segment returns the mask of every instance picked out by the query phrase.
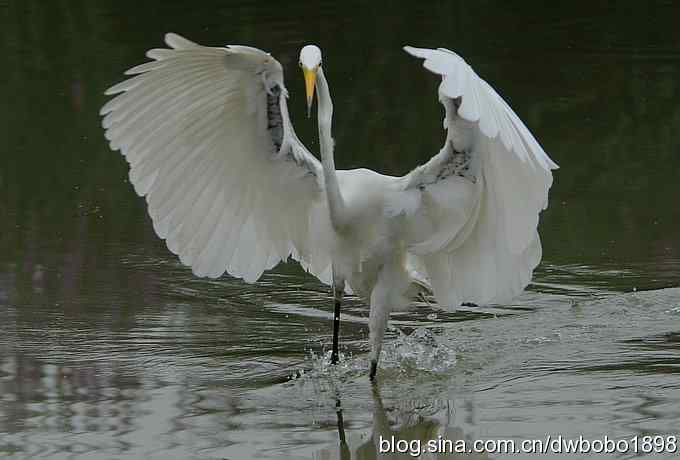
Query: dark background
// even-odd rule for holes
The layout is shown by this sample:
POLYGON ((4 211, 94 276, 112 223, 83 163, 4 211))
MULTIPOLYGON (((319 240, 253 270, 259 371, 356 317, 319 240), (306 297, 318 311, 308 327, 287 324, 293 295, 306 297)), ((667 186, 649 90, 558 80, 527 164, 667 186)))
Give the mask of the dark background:
POLYGON ((300 46, 311 41, 321 45, 336 107, 337 165, 341 168, 367 166, 389 174, 402 174, 437 151, 442 142, 441 111, 436 99, 437 80, 401 51, 402 44, 449 47, 459 53, 508 100, 558 165, 548 211, 543 214, 541 230, 546 263, 563 266, 594 266, 632 271, 640 276, 627 281, 608 280, 622 289, 662 287, 677 284, 676 272, 680 266, 678 185, 680 113, 680 6, 671 2, 425 2, 420 6, 324 2, 292 2, 284 7, 217 1, 189 5, 182 1, 142 2, 118 1, 16 1, 0 6, 0 51, 2 71, 0 125, 4 131, 0 153, 0 263, 20 276, 36 263, 55 268, 75 264, 113 272, 120 270, 118 260, 128 252, 149 251, 171 258, 153 233, 141 199, 137 198, 126 180, 127 164, 106 146, 97 111, 105 101, 102 91, 122 78, 122 71, 145 60, 144 51, 161 45, 164 32, 175 31, 203 44, 245 43, 269 50, 281 61, 287 73, 294 122, 305 143, 316 150, 315 122, 305 119, 301 79, 295 66, 300 46))

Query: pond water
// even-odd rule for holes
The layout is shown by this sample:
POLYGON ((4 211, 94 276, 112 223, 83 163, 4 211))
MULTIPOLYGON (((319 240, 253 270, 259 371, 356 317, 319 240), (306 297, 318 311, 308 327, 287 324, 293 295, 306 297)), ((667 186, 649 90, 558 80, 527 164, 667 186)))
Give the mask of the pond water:
MULTIPOLYGON (((66 459, 381 459, 379 437, 410 440, 449 439, 544 439, 547 435, 589 439, 680 434, 680 209, 678 189, 680 166, 680 6, 672 2, 595 2, 586 7, 534 1, 513 5, 501 1, 416 3, 400 5, 303 1, 285 7, 257 2, 104 1, 0 2, 0 53, 2 57, 0 181, 0 457, 66 459), (441 111, 436 99, 436 79, 400 50, 403 44, 450 48, 458 52, 506 98, 559 165, 547 210, 540 217, 544 257, 527 292, 510 305, 465 308, 448 314, 424 305, 392 316, 377 388, 367 381, 367 307, 350 297, 341 326, 342 363, 334 369, 328 363, 333 305, 327 288, 293 264, 281 266, 252 286, 227 276, 216 280, 196 279, 155 236, 143 202, 128 183, 126 161, 107 147, 98 115, 105 88, 122 79, 122 71, 143 61, 146 49, 160 46, 166 31, 175 31, 204 44, 244 43, 270 50, 284 65, 291 97, 289 105, 299 136, 316 151, 316 122, 305 118, 303 82, 295 63, 300 46, 311 41, 321 45, 334 102, 338 168, 369 167, 391 174, 403 174, 438 150, 442 142, 441 111)), ((491 458, 523 458, 519 455, 490 454, 491 458)), ((414 458, 407 453, 388 458, 414 458)))

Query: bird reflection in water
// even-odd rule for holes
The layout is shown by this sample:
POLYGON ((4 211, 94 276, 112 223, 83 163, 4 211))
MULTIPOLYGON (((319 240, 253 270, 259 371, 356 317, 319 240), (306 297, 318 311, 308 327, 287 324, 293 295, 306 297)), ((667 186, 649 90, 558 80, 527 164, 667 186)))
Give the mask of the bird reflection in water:
MULTIPOLYGON (((396 459, 430 458, 435 459, 488 459, 487 454, 446 452, 424 453, 415 457, 412 450, 398 452, 393 449, 389 452, 381 452, 380 440, 383 440, 383 451, 387 447, 386 440, 405 440, 412 447, 418 446, 423 447, 427 445, 428 441, 440 439, 450 441, 449 446, 453 446, 459 440, 465 439, 462 429, 451 425, 452 409, 448 400, 444 405, 433 400, 427 409, 431 413, 447 412, 444 423, 432 416, 421 415, 411 407, 385 407, 378 385, 372 387, 373 409, 373 420, 372 431, 367 441, 353 443, 351 436, 347 435, 340 394, 336 391, 336 412, 338 436, 339 441, 337 450, 333 447, 324 448, 313 457, 317 460, 330 460, 334 459, 345 460, 396 459)), ((360 437, 360 441, 366 438, 360 437)))

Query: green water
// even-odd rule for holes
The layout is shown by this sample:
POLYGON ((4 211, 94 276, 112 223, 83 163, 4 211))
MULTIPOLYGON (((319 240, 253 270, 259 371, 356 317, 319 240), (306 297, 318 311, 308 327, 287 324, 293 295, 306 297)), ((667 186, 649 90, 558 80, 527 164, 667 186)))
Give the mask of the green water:
POLYGON ((549 434, 591 438, 680 433, 680 258, 680 47, 680 7, 672 2, 509 3, 496 1, 389 4, 302 2, 286 5, 251 2, 0 1, 0 139, 0 457, 110 459, 376 458, 377 438, 393 432, 406 439, 457 438, 541 438, 549 434), (146 49, 161 46, 166 31, 175 31, 203 44, 250 44, 270 51, 284 65, 293 121, 303 142, 316 151, 316 122, 305 118, 303 81, 296 66, 299 48, 310 41, 320 44, 335 105, 336 164, 341 169, 365 166, 390 174, 403 174, 438 151, 443 138, 435 78, 401 50, 403 44, 455 49, 506 98, 558 165, 548 210, 540 218, 544 258, 528 291, 512 305, 445 314, 427 308, 394 316, 386 341, 380 390, 372 390, 366 377, 367 308, 351 298, 342 325, 343 364, 333 371, 320 356, 330 345, 331 301, 328 290, 293 264, 282 266, 251 286, 226 276, 212 281, 194 278, 155 236, 144 204, 127 181, 127 162, 107 147, 98 115, 105 88, 122 79, 122 71, 143 61, 146 49))

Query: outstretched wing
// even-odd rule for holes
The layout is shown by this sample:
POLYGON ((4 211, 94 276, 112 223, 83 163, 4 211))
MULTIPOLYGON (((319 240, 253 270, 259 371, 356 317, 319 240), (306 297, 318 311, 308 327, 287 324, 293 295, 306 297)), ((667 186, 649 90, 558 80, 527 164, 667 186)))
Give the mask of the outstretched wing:
POLYGON ((196 275, 217 277, 225 272, 252 282, 265 270, 290 257, 303 258, 307 250, 309 208, 320 192, 321 165, 299 141, 289 119, 281 64, 267 53, 246 46, 204 47, 174 34, 167 34, 165 40, 170 49, 154 49, 146 52, 151 61, 128 70, 133 77, 108 89, 106 95, 118 94, 101 109, 106 136, 113 150, 120 150, 130 164, 130 179, 139 195, 146 196, 155 231, 196 275))
POLYGON ((521 292, 531 280, 532 272, 541 259, 541 245, 537 230, 539 214, 547 205, 548 191, 552 183, 552 170, 557 168, 519 118, 493 88, 478 76, 462 58, 447 49, 434 50, 404 47, 409 54, 424 59, 424 68, 442 76, 438 97, 445 109, 444 128, 448 131, 445 144, 437 155, 402 178, 402 201, 408 204, 402 208, 409 230, 412 253, 421 259, 431 280, 435 295, 440 305, 454 308, 462 302, 487 303, 506 302, 521 292))

